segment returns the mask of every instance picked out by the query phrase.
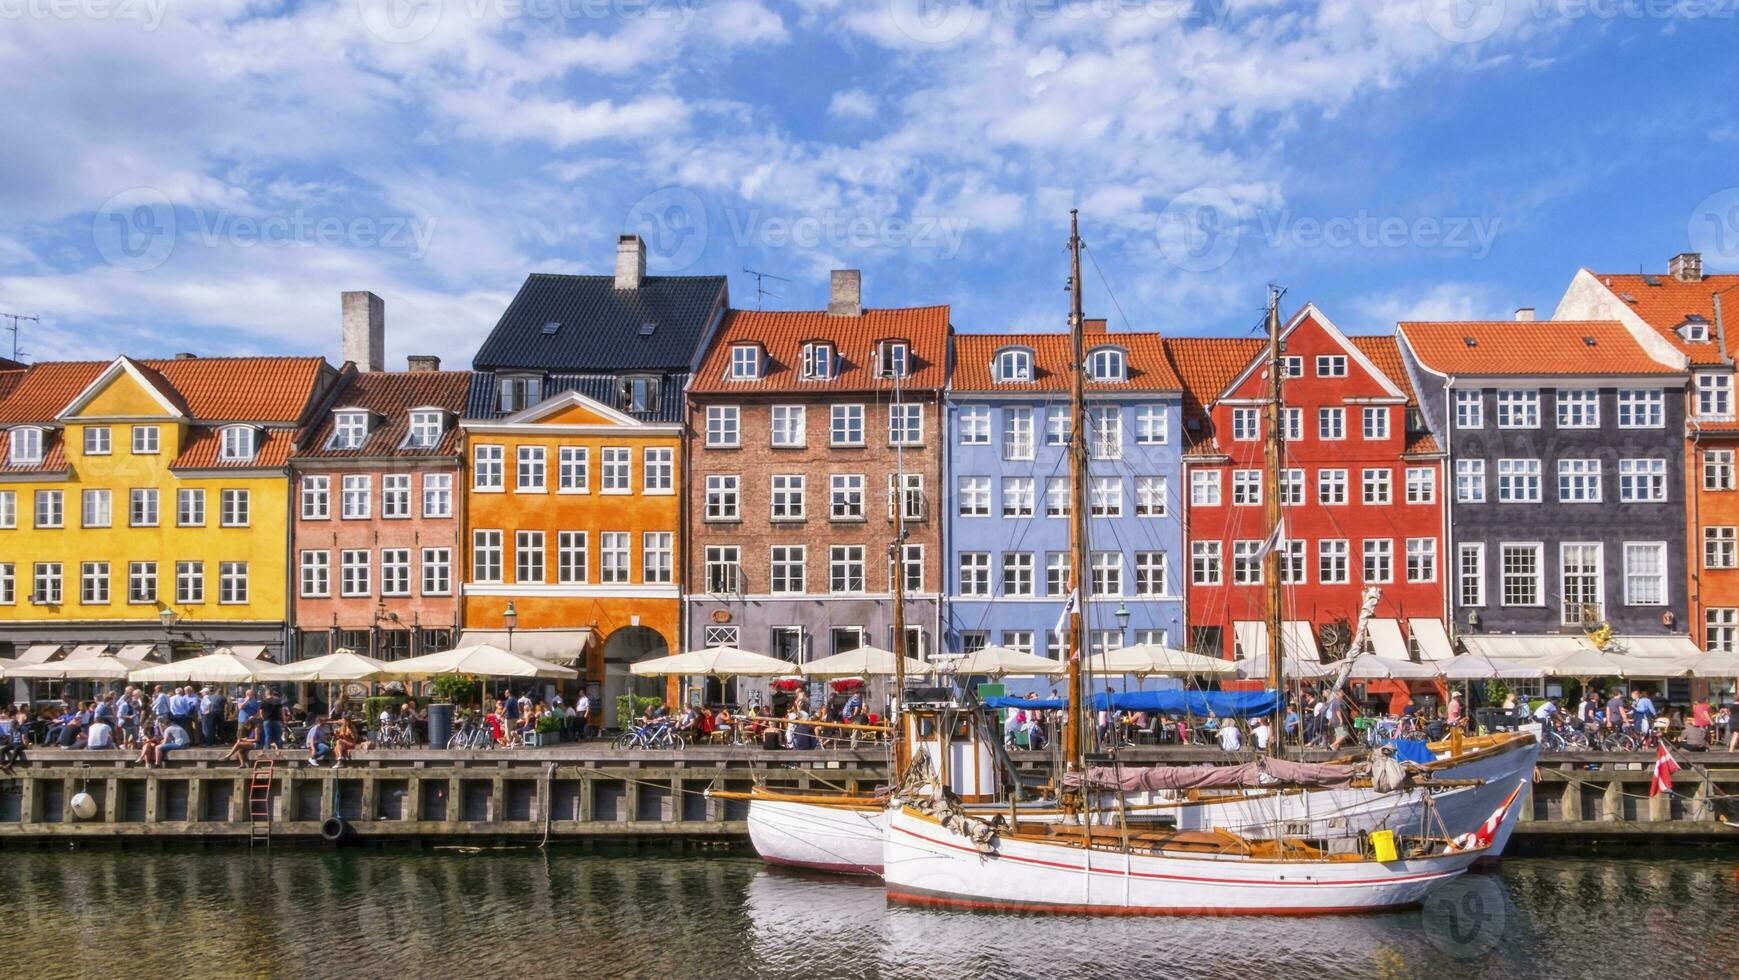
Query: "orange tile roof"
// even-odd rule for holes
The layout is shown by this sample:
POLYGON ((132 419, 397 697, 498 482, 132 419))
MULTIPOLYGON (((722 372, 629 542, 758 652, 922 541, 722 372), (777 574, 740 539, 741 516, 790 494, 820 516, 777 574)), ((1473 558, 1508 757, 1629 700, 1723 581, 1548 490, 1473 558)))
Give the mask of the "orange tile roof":
MULTIPOLYGON (((300 418, 315 390, 322 371, 329 369, 322 357, 219 357, 136 361, 143 368, 165 381, 197 421, 243 420, 270 423, 294 423, 300 418)), ((44 362, 32 365, 0 402, 0 425, 50 421, 105 369, 110 362, 87 361, 79 362, 44 362)))
POLYGON ((264 430, 260 435, 255 458, 247 461, 220 460, 221 430, 215 427, 199 427, 192 430, 188 441, 171 465, 171 469, 246 469, 283 467, 294 449, 294 431, 280 428, 264 430))
POLYGON ((1264 341, 1255 338, 1189 337, 1165 339, 1164 350, 1184 390, 1183 408, 1185 452, 1217 452, 1208 405, 1264 350, 1264 341))
MULTIPOLYGON (((952 389, 963 391, 1066 391, 1069 387, 1070 340, 1066 333, 1039 333, 955 334, 952 389), (1006 346, 1026 346, 1034 351, 1034 381, 1027 383, 1005 383, 994 380, 991 363, 997 351, 1006 346)), ((1087 382, 1089 391, 1150 390, 1181 390, 1182 384, 1166 357, 1163 342, 1158 333, 1127 332, 1113 333, 1103 330, 1103 321, 1087 321, 1086 349, 1109 345, 1123 347, 1128 353, 1126 382, 1087 382)))
POLYGON ((64 441, 60 432, 53 430, 46 431, 43 436, 43 454, 41 462, 35 465, 15 465, 10 462, 10 443, 11 435, 9 431, 0 430, 0 475, 37 474, 61 474, 67 472, 69 468, 64 455, 64 441))
POLYGON ((1674 375, 1682 372, 1649 356, 1618 321, 1502 321, 1402 322, 1397 327, 1423 366, 1441 374, 1480 376, 1529 375, 1674 375))
POLYGON ((728 311, 699 370, 694 376, 689 391, 700 393, 757 393, 767 391, 827 391, 892 389, 893 380, 875 378, 871 369, 876 342, 883 340, 905 340, 911 344, 913 372, 901 383, 905 389, 941 389, 945 382, 951 309, 943 305, 894 309, 865 309, 859 317, 831 316, 823 311, 728 311), (828 381, 800 381, 802 345, 811 340, 831 341, 841 362, 834 378, 828 381), (754 381, 732 381, 726 378, 733 344, 756 342, 766 350, 764 377, 754 381))
MULTIPOLYGON (((1408 408, 1419 409, 1419 400, 1400 353, 1398 341, 1394 335, 1361 335, 1348 338, 1368 359, 1406 395, 1408 408)), ((1405 450, 1406 454, 1433 454, 1441 451, 1434 435, 1429 432, 1409 433, 1408 443, 1405 450)))
POLYGON ((1610 275, 1593 273, 1615 295, 1686 356, 1693 365, 1713 365, 1726 363, 1715 328, 1717 301, 1721 306, 1721 316, 1727 337, 1726 357, 1731 357, 1739 345, 1739 323, 1733 319, 1739 312, 1739 275, 1710 275, 1695 281, 1679 280, 1669 275, 1617 274, 1610 275), (1706 343, 1685 342, 1675 329, 1692 315, 1701 316, 1707 323, 1711 340, 1706 343))
POLYGON ((28 374, 27 368, 21 368, 0 370, 0 402, 4 402, 28 374))
POLYGON ((436 447, 416 449, 401 448, 408 433, 411 409, 435 406, 456 416, 463 413, 472 375, 466 371, 393 372, 359 372, 347 377, 331 402, 332 408, 363 408, 382 417, 358 450, 326 450, 334 422, 332 411, 315 420, 307 429, 295 457, 343 459, 394 456, 423 458, 456 455, 462 437, 453 419, 449 419, 441 441, 436 447))

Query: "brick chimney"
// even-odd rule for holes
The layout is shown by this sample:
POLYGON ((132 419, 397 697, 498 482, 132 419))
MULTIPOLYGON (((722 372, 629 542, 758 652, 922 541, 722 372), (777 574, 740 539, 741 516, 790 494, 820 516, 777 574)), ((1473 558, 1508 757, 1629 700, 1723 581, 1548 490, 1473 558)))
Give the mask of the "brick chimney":
POLYGON ((341 296, 342 316, 341 356, 343 360, 353 362, 359 370, 377 372, 385 369, 385 340, 384 301, 370 291, 344 291, 341 296))
POLYGON ((645 275, 645 247, 643 239, 637 234, 619 235, 616 259, 614 288, 628 290, 640 288, 645 275))
POLYGON ((831 316, 847 316, 856 317, 862 315, 861 292, 861 270, 832 270, 830 278, 830 289, 827 313, 831 316))
POLYGON ((1700 281, 1703 277, 1701 255, 1696 252, 1685 252, 1674 256, 1669 262, 1669 275, 1676 280, 1690 282, 1700 281))
POLYGON ((441 361, 440 357, 433 355, 407 355, 407 361, 408 371, 415 373, 437 372, 440 370, 441 361))
POLYGON ((1536 318, 1536 309, 1533 307, 1521 307, 1516 309, 1514 316, 1514 320, 1518 322, 1533 322, 1536 318))

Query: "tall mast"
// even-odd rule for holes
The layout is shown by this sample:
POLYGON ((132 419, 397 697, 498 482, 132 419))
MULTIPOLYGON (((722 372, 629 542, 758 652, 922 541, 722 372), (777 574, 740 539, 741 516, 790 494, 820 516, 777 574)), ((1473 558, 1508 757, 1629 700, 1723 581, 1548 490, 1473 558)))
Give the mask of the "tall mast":
POLYGON ((1269 755, 1282 754, 1281 737, 1284 727, 1283 652, 1283 614, 1281 572, 1281 541, 1273 537, 1281 524, 1281 507, 1283 366, 1281 360, 1280 322, 1278 314, 1279 286, 1270 284, 1267 316, 1267 367, 1270 389, 1266 403, 1263 485, 1267 488, 1263 496, 1265 525, 1273 545, 1263 557, 1263 580, 1266 587, 1269 686, 1276 692, 1277 702, 1267 748, 1269 755))
POLYGON ((1084 770, 1084 748, 1088 703, 1083 681, 1082 659, 1087 649, 1086 584, 1088 574, 1086 485, 1088 453, 1087 444, 1088 426, 1084 397, 1085 351, 1080 258, 1081 241, 1078 234, 1078 210, 1071 209, 1070 257, 1071 429, 1069 444, 1070 474, 1070 598, 1073 610, 1070 614, 1067 669, 1068 693, 1067 723, 1063 746, 1067 766, 1084 770))
MULTIPOLYGON (((894 700, 894 762, 896 778, 904 773, 909 762, 910 747, 904 731, 905 721, 903 706, 906 676, 905 664, 907 644, 904 609, 904 548, 908 533, 905 525, 904 508, 906 490, 904 480, 902 439, 896 447, 896 470, 892 500, 895 523, 895 535, 890 547, 893 609, 892 614, 895 695, 894 700)), ((901 405, 901 377, 894 378, 894 406, 901 405)))

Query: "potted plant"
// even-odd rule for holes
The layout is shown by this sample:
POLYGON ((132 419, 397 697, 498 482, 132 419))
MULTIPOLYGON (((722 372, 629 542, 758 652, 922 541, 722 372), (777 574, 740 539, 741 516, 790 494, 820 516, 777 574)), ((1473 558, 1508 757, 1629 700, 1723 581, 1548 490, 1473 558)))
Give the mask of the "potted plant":
POLYGON ((543 746, 555 744, 559 739, 563 720, 558 716, 546 715, 538 718, 535 723, 533 732, 527 736, 527 743, 536 746, 543 746))

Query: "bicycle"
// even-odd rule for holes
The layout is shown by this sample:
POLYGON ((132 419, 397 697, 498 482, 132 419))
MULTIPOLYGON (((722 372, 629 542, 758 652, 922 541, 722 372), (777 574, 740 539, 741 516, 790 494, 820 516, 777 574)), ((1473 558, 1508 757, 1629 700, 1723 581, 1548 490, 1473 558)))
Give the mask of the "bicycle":
POLYGON ((412 748, 418 744, 413 727, 396 721, 386 721, 379 724, 375 732, 374 743, 378 748, 412 748))
POLYGON ((680 750, 686 747, 686 741, 667 720, 660 720, 647 724, 639 725, 621 734, 614 742, 614 747, 618 749, 653 748, 680 750))
POLYGON ((486 725, 470 720, 464 720, 453 733, 447 744, 447 749, 464 750, 489 749, 495 745, 492 731, 486 725))

